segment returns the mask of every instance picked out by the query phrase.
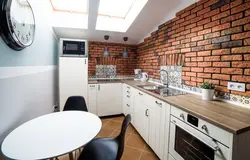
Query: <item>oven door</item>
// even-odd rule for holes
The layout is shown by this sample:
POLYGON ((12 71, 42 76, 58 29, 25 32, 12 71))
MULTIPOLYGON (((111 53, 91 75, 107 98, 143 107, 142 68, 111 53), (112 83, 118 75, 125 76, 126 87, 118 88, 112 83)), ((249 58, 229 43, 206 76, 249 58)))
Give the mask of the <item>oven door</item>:
POLYGON ((86 47, 85 43, 87 42, 83 41, 70 41, 64 40, 63 43, 63 56, 80 56, 87 57, 86 48, 84 47, 86 47))
POLYGON ((219 142, 208 136, 184 122, 175 117, 171 116, 170 133, 169 153, 172 155, 175 160, 229 160, 230 154, 230 149, 219 142))

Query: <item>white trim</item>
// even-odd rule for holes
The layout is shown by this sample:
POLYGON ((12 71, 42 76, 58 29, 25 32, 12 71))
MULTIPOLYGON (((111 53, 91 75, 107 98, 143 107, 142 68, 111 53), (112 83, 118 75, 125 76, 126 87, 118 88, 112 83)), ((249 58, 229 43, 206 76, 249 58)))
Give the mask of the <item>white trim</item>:
POLYGON ((26 66, 10 67, 0 67, 0 79, 4 79, 17 77, 31 74, 39 73, 48 71, 53 70, 54 70, 58 67, 56 65, 53 65, 49 66, 26 66))

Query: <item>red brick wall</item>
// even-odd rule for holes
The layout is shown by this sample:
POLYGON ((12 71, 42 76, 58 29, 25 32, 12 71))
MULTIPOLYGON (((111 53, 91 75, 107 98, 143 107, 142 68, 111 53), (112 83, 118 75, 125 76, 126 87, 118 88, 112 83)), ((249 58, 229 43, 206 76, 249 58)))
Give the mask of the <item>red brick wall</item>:
POLYGON ((138 68, 142 68, 145 71, 150 73, 150 77, 155 78, 159 78, 159 74, 158 72, 160 64, 158 59, 163 56, 171 54, 181 54, 186 57, 183 69, 183 79, 187 85, 196 86, 205 81, 211 81, 217 85, 217 89, 222 91, 229 92, 227 89, 227 81, 234 81, 247 83, 247 92, 245 93, 232 91, 231 93, 247 96, 250 96, 250 0, 200 0, 200 1, 178 12, 175 18, 159 26, 157 31, 153 32, 150 37, 146 38, 138 47, 137 51, 138 57, 138 68))
POLYGON ((89 76, 91 76, 95 75, 96 62, 96 58, 101 58, 104 52, 104 47, 107 45, 109 49, 109 51, 110 57, 114 57, 116 59, 117 73, 119 75, 132 75, 134 74, 134 70, 136 67, 136 61, 137 63, 136 56, 136 50, 137 46, 135 45, 127 45, 115 43, 108 43, 108 44, 101 42, 89 42, 89 48, 88 46, 90 56, 89 61, 89 76), (127 58, 121 58, 122 53, 125 46, 126 46, 129 57, 127 58))

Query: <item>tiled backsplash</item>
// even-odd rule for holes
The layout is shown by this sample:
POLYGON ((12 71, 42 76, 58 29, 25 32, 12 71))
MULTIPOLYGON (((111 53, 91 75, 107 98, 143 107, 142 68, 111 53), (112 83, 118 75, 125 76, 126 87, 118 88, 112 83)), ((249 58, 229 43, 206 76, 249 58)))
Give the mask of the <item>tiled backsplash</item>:
MULTIPOLYGON (((168 72, 168 75, 166 72, 162 71, 160 74, 160 81, 156 79, 149 79, 152 81, 163 84, 168 84, 171 86, 194 92, 201 93, 201 88, 199 87, 185 85, 182 80, 182 67, 180 66, 161 66, 160 69, 168 72)), ((221 98, 226 100, 230 100, 238 103, 246 105, 250 105, 250 97, 241 96, 224 92, 222 91, 217 90, 216 92, 216 96, 217 98, 221 98)))
POLYGON ((161 76, 160 78, 162 82, 163 83, 174 84, 178 85, 182 84, 182 75, 181 66, 161 66, 160 69, 161 71, 160 76, 161 76), (167 72, 164 72, 165 71, 167 72))
POLYGON ((117 73, 115 72, 117 72, 116 69, 116 65, 96 65, 96 69, 95 74, 96 72, 96 77, 101 78, 115 78, 117 73))
MULTIPOLYGON (((163 70, 167 71, 168 73, 161 71, 160 76, 160 83, 165 84, 167 84, 171 86, 183 89, 190 91, 201 93, 201 89, 199 87, 189 86, 184 84, 182 78, 182 66, 161 66, 160 69, 163 70)), ((155 81, 154 79, 153 81, 155 81)))

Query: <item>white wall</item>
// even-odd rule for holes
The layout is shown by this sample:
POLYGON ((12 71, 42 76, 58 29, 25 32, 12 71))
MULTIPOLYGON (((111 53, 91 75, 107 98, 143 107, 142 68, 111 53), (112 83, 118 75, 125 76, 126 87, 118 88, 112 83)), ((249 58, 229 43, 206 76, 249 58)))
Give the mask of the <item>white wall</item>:
MULTIPOLYGON (((29 0, 34 12, 36 23, 36 33, 34 43, 29 47, 19 52, 11 49, 5 44, 0 37, 0 144, 7 134, 20 125, 25 122, 38 116, 53 112, 54 106, 58 101, 58 67, 57 38, 54 34, 51 24, 51 17, 52 9, 48 0, 29 0)), ((36 136, 40 135, 33 135, 36 136)))

